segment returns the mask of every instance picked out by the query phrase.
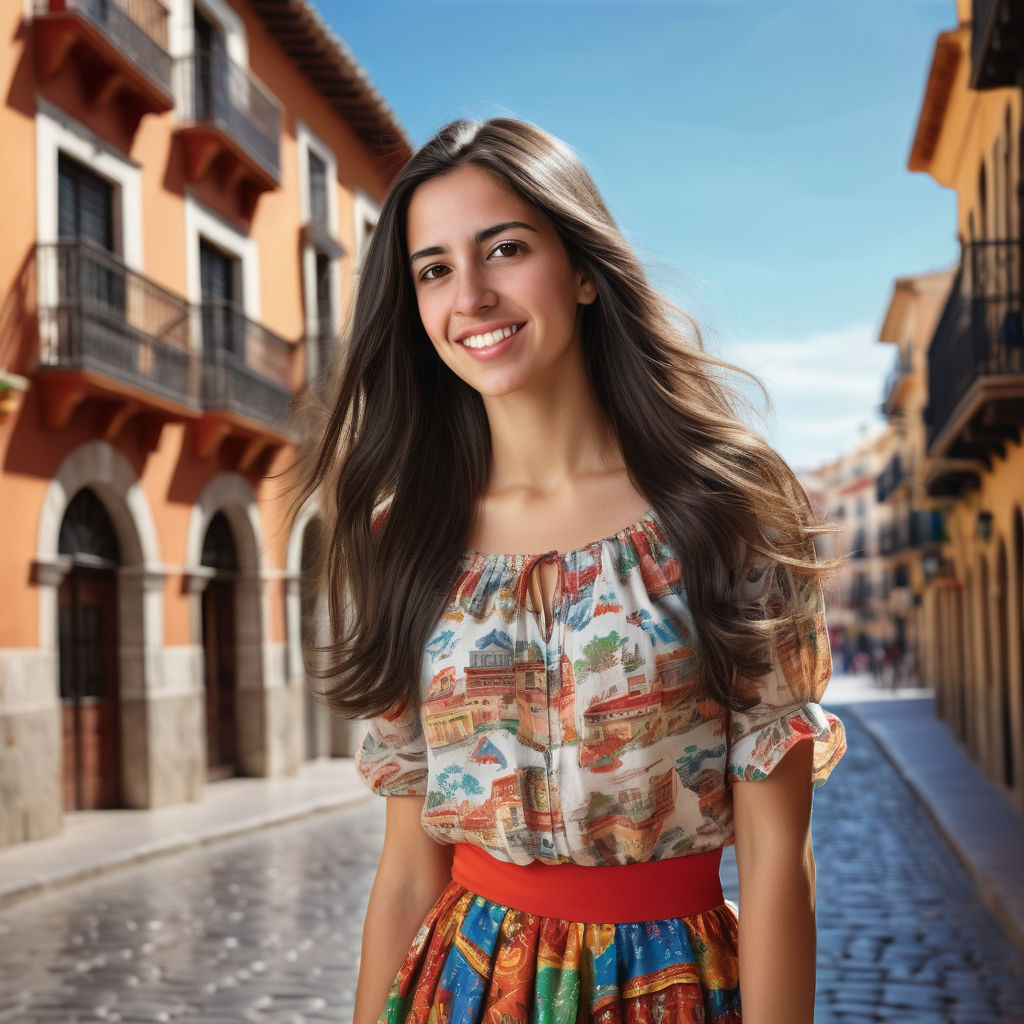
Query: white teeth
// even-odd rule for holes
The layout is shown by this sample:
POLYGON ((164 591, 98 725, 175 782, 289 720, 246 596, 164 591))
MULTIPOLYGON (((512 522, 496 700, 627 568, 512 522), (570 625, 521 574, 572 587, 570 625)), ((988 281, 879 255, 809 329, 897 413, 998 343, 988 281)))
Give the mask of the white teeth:
POLYGON ((487 332, 477 335, 470 336, 462 340, 462 344, 475 349, 479 349, 489 347, 508 337, 517 332, 522 325, 515 325, 497 329, 491 332, 487 332))

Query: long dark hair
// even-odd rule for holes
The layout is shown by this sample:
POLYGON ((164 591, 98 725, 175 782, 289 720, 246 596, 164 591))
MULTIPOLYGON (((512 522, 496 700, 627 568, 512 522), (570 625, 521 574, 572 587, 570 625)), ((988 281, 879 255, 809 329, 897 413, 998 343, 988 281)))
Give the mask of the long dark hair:
POLYGON ((337 713, 364 718, 418 699, 423 652, 455 586, 475 507, 488 482, 491 454, 490 430, 481 396, 440 361, 421 323, 406 252, 406 216, 412 194, 420 184, 467 163, 486 169, 553 222, 574 266, 593 277, 599 298, 583 310, 583 349, 588 378, 619 443, 633 485, 650 501, 681 564, 683 585, 700 636, 699 681, 707 695, 730 709, 750 706, 736 677, 758 677, 769 669, 772 648, 809 629, 826 564, 816 561, 812 537, 821 532, 803 488, 783 459, 737 415, 741 400, 722 378, 739 369, 707 354, 693 320, 653 289, 579 160, 565 144, 529 123, 497 117, 482 123, 459 120, 442 128, 402 168, 383 205, 359 275, 354 308, 339 357, 335 402, 301 454, 292 516, 308 500, 318 501, 324 522, 320 581, 327 591, 332 640, 308 657, 310 673, 331 683, 318 692, 337 713), (783 601, 771 614, 740 599, 742 579, 756 561, 768 565, 783 601))

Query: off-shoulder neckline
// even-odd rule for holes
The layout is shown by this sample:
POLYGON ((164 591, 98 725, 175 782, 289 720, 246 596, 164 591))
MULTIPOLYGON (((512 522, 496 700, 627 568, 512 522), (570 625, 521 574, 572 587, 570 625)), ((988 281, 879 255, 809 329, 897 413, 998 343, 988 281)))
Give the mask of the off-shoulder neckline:
POLYGON ((615 541, 641 528, 643 524, 652 522, 658 517, 653 505, 640 517, 608 536, 591 541, 578 547, 559 552, 556 548, 541 552, 484 552, 469 548, 463 549, 463 557, 467 559, 478 558, 488 560, 521 560, 556 555, 563 560, 568 557, 579 554, 594 546, 615 541))

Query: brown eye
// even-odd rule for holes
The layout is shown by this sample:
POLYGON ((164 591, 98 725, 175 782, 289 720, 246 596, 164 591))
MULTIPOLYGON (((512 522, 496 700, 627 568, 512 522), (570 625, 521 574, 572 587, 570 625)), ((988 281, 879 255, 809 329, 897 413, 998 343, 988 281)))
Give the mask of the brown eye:
POLYGON ((505 241, 498 244, 492 252, 499 253, 503 256, 513 256, 518 255, 521 248, 520 243, 513 241, 505 241))

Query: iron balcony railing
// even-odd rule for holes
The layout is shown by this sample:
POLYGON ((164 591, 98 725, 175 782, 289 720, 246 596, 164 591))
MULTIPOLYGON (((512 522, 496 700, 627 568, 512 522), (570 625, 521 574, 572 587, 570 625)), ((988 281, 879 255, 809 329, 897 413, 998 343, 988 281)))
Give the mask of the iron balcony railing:
POLYGON ((129 268, 117 257, 88 239, 76 238, 36 246, 36 270, 38 285, 39 342, 38 361, 40 368, 88 370, 186 406, 235 412, 270 426, 279 423, 287 413, 295 386, 297 347, 244 316, 241 310, 227 302, 206 302, 198 307, 129 268), (196 327, 202 332, 202 352, 193 341, 196 327))
POLYGON ((194 56, 179 59, 179 94, 185 119, 196 123, 214 125, 235 140, 253 160, 277 181, 280 177, 280 107, 244 68, 233 62, 221 46, 197 49, 194 56))
POLYGON ((929 447, 948 422, 958 404, 975 381, 984 376, 1024 373, 1024 334, 1021 317, 1021 246, 1018 240, 965 243, 958 273, 929 349, 928 362, 929 403, 925 412, 929 447))
POLYGON ((295 386, 295 346, 254 321, 247 319, 240 308, 229 302, 209 300, 199 307, 202 330, 202 363, 201 404, 203 408, 235 412, 271 425, 286 417, 295 386))
POLYGON ((943 514, 938 510, 927 509, 912 511, 905 516, 883 526, 880 530, 879 537, 880 551, 882 555, 892 555, 911 550, 915 550, 941 542, 946 537, 943 514))
POLYGON ((40 366, 90 369, 181 403, 191 403, 190 363, 189 306, 185 299, 126 267, 116 256, 86 239, 79 238, 37 245, 37 276, 39 292, 40 366))
POLYGON ((90 22, 135 66, 166 94, 170 96, 172 88, 172 60, 168 52, 168 11, 159 0, 35 0, 35 14, 75 12, 90 22))

